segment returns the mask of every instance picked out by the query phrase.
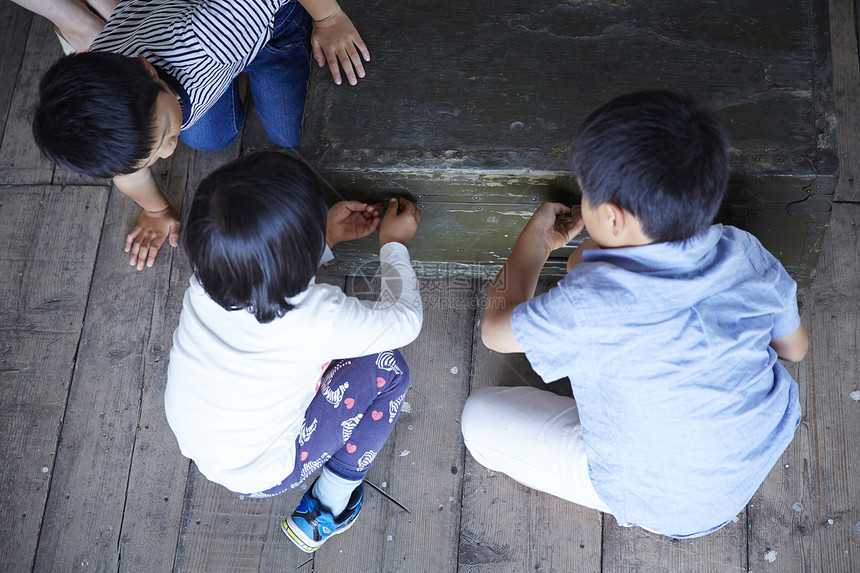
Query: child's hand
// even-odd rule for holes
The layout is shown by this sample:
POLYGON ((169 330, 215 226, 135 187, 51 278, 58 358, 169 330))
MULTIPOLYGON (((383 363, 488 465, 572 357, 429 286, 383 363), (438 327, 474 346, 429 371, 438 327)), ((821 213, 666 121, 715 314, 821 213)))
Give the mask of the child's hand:
POLYGON ((131 253, 130 260, 130 265, 136 265, 138 270, 143 270, 144 264, 148 267, 153 266, 158 251, 167 238, 171 246, 176 247, 178 243, 180 222, 177 212, 169 206, 162 210, 156 212, 142 211, 137 224, 127 237, 124 250, 131 253))
POLYGON ((536 211, 526 226, 521 236, 525 236, 532 240, 544 242, 546 249, 547 258, 550 252, 566 245, 584 228, 584 222, 579 208, 572 209, 560 203, 545 202, 536 211))
POLYGON ((337 11, 333 14, 320 20, 315 20, 311 38, 311 42, 314 58, 321 69, 327 62, 335 84, 340 85, 342 81, 339 66, 342 66, 349 84, 357 85, 356 73, 359 79, 365 77, 365 71, 362 64, 362 56, 365 63, 370 61, 369 51, 349 18, 338 6, 337 11))
POLYGON ((420 212, 411 201, 404 198, 392 198, 389 202, 386 214, 383 218, 380 227, 380 247, 390 242, 398 242, 406 245, 416 233, 420 217, 420 212))
POLYGON ((362 238, 372 233, 378 226, 381 220, 380 212, 381 204, 371 205, 355 201, 341 201, 332 206, 328 212, 326 235, 326 243, 330 248, 339 242, 362 238))

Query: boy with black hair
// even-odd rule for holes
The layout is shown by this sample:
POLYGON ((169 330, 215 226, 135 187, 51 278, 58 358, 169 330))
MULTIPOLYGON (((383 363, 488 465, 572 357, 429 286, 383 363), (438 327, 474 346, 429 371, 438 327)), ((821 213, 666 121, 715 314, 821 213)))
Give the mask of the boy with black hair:
POLYGON ((777 358, 798 362, 807 354, 807 336, 798 316, 795 282, 752 235, 729 226, 711 225, 728 184, 728 137, 713 115, 699 108, 690 98, 667 92, 642 92, 617 98, 588 116, 572 148, 572 164, 583 196, 580 210, 547 202, 538 209, 518 239, 502 271, 491 286, 482 325, 482 339, 489 348, 501 352, 525 352, 533 368, 547 382, 569 376, 575 400, 532 387, 484 388, 472 394, 465 405, 461 426, 467 447, 478 462, 529 486, 614 515, 622 526, 636 525, 672 537, 696 537, 720 528, 743 509, 791 440, 800 417, 798 386, 777 358), (591 236, 568 259, 568 274, 549 293, 533 296, 540 271, 550 252, 567 243, 585 227, 591 236))
POLYGON ((335 0, 178 0, 125 0, 119 3, 89 52, 64 56, 47 72, 40 86, 40 99, 34 115, 33 132, 38 145, 48 157, 76 171, 99 177, 112 177, 117 188, 145 209, 124 245, 133 266, 151 266, 165 238, 176 247, 179 227, 179 216, 160 191, 149 168, 157 159, 171 156, 180 138, 193 149, 208 151, 223 149, 237 137, 243 125, 243 108, 235 82, 237 74, 247 71, 253 99, 270 139, 284 147, 298 146, 311 54, 321 67, 327 62, 335 82, 341 84, 340 65, 351 85, 364 75, 362 60, 369 61, 369 52, 352 23, 335 0))

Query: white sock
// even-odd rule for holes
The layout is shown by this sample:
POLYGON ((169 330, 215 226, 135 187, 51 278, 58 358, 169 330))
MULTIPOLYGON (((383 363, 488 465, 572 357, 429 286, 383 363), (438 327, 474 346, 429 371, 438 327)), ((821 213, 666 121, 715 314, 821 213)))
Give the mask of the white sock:
POLYGON ((320 476, 315 483, 312 490, 312 494, 318 499, 323 507, 329 511, 337 518, 346 508, 352 493, 355 489, 363 480, 354 481, 346 479, 337 475, 324 466, 320 476))

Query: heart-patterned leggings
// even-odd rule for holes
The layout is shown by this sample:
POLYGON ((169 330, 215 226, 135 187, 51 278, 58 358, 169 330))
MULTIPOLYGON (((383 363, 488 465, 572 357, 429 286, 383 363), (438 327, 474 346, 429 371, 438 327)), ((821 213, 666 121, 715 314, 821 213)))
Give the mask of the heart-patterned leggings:
POLYGON ((249 497, 271 497, 296 487, 323 466, 341 477, 352 480, 362 479, 391 432, 398 417, 410 380, 409 369, 399 351, 393 350, 361 357, 333 361, 323 375, 318 392, 306 410, 304 422, 296 439, 296 457, 293 471, 277 485, 264 491, 243 495, 249 497))

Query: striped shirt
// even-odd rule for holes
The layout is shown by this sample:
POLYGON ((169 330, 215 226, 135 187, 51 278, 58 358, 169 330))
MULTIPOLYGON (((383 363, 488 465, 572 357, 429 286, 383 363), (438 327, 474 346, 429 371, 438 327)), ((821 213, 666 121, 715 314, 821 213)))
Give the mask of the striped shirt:
POLYGON ((289 0, 121 0, 104 28, 89 50, 120 54, 132 57, 143 56, 169 78, 165 78, 180 95, 183 105, 183 129, 190 127, 214 104, 235 78, 255 57, 270 37, 276 12, 289 0))

